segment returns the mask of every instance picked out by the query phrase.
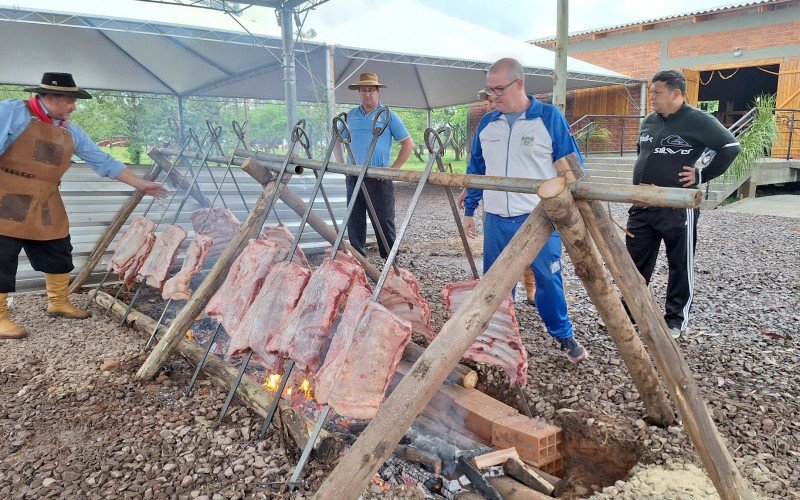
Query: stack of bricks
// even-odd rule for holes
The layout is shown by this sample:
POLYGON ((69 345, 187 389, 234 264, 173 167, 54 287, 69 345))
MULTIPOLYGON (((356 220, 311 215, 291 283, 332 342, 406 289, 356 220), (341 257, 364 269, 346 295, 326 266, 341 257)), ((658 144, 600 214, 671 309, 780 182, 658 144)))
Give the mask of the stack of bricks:
POLYGON ((492 398, 479 390, 467 390, 458 386, 442 387, 432 401, 442 412, 438 414, 440 419, 444 415, 444 419, 452 419, 448 426, 457 430, 461 422, 463 428, 459 430, 475 440, 499 449, 516 447, 521 460, 539 469, 559 477, 564 470, 562 451, 562 431, 560 427, 548 424, 542 420, 530 418, 521 414, 514 408, 492 398), (436 401, 447 397, 449 401, 436 401))

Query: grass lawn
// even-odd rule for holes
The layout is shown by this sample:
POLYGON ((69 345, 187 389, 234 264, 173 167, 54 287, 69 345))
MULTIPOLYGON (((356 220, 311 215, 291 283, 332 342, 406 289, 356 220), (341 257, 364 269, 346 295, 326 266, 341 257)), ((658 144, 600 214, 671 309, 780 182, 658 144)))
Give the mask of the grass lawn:
MULTIPOLYGON (((466 173, 466 160, 463 156, 460 161, 454 161, 454 154, 450 151, 446 151, 443 161, 446 167, 449 162, 452 166, 454 173, 466 173)), ((425 161, 420 161, 412 154, 410 158, 406 162, 402 168, 409 170, 416 170, 420 171, 423 170, 427 162, 427 153, 424 157, 425 161)), ((433 171, 436 171, 436 165, 433 166, 433 171)))

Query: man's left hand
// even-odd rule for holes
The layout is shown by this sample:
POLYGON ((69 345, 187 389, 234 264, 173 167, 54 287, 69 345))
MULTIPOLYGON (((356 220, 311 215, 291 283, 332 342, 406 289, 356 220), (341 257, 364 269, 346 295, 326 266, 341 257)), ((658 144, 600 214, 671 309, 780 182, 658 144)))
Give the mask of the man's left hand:
POLYGON ((679 173, 679 180, 682 186, 687 188, 696 186, 696 168, 689 166, 684 166, 683 171, 679 173))

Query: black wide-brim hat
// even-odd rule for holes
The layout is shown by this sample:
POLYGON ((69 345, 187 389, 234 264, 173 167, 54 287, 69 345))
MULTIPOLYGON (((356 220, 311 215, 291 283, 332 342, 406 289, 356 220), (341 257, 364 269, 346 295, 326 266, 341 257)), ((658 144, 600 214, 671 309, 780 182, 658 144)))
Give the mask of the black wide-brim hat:
POLYGON ((71 74, 65 73, 48 72, 43 75, 41 83, 35 87, 24 88, 25 91, 40 94, 46 94, 61 95, 83 99, 91 99, 92 97, 89 93, 77 87, 71 74))

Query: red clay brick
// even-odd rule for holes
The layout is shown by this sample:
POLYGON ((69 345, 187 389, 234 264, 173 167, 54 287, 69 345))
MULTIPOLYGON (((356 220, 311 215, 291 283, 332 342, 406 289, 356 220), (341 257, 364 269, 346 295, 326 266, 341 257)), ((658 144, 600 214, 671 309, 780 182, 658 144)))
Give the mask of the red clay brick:
POLYGON ((492 422, 492 445, 498 448, 504 448, 515 447, 523 460, 537 466, 551 462, 560 455, 563 438, 561 428, 548 423, 519 415, 496 420, 492 422))

